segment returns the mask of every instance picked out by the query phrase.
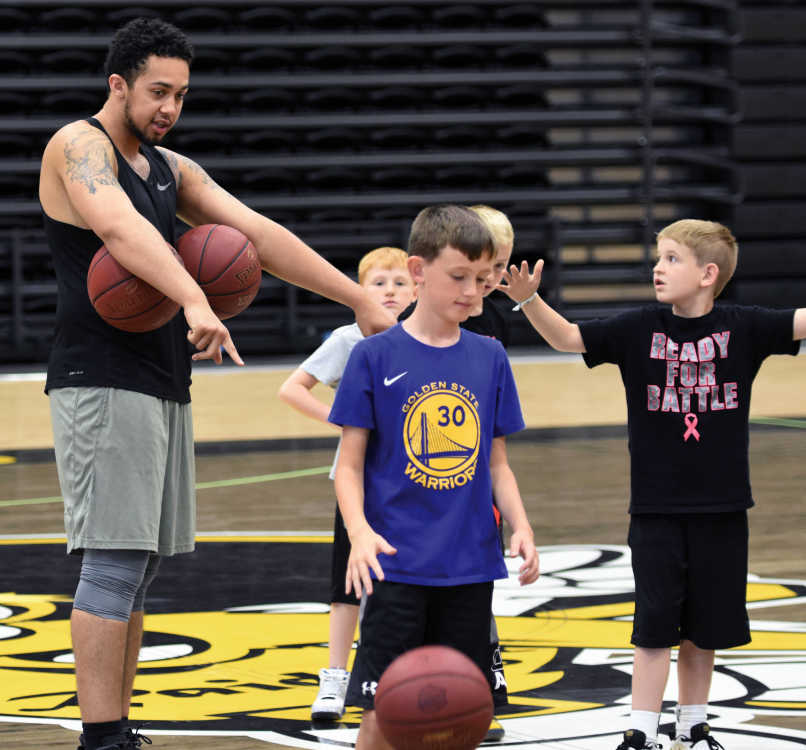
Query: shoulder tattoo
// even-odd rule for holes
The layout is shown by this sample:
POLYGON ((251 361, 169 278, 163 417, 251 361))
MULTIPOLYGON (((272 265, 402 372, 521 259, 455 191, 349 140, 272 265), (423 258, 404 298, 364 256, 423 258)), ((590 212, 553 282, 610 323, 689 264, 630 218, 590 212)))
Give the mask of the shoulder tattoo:
POLYGON ((99 134, 88 132, 82 132, 69 139, 65 144, 64 148, 66 177, 72 182, 83 184, 91 194, 95 193, 100 186, 112 186, 121 189, 111 160, 108 140, 99 134))
POLYGON ((157 146, 156 148, 166 161, 176 181, 177 189, 181 185, 182 177, 178 155, 175 153, 163 147, 157 146))

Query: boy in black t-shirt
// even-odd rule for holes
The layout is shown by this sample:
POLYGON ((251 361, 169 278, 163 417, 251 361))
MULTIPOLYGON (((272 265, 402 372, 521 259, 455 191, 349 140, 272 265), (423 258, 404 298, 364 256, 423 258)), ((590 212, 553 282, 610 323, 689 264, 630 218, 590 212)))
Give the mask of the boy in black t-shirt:
POLYGON ((543 262, 538 260, 531 274, 526 263, 512 267, 501 287, 519 305, 537 331, 556 350, 582 353, 589 368, 607 362, 619 365, 626 393, 631 461, 630 544, 636 591, 636 605, 632 641, 635 646, 630 723, 618 750, 659 748, 657 733, 663 695, 669 672, 671 647, 680 645, 677 665, 679 688, 675 736, 670 750, 715 750, 722 747, 711 735, 706 719, 715 650, 735 647, 751 641, 745 603, 748 547, 747 509, 753 505, 749 477, 749 408, 752 383, 764 359, 771 354, 796 354, 806 333, 806 308, 777 310, 713 302, 736 270, 737 243, 727 228, 714 222, 681 219, 659 232, 653 282, 658 303, 604 319, 571 324, 537 296, 543 262))

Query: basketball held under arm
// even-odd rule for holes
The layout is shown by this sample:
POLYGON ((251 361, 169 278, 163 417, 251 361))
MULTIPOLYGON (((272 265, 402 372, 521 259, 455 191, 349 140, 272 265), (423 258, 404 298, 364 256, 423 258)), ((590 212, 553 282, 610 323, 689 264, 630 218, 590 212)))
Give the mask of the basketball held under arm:
POLYGON ((53 218, 91 230, 100 238, 112 256, 124 267, 183 306, 204 302, 204 294, 185 271, 157 229, 137 211, 118 181, 116 156, 111 141, 97 129, 84 122, 76 122, 64 127, 52 138, 45 151, 43 159, 40 195, 44 211, 53 218))

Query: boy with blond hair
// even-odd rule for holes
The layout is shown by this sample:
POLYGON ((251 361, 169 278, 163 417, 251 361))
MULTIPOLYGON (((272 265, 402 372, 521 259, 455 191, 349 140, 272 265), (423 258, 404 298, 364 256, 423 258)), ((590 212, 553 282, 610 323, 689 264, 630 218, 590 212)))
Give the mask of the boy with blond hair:
POLYGON ((345 589, 365 593, 360 640, 348 688, 347 703, 364 709, 356 750, 392 750, 380 731, 374 709, 374 693, 383 671, 399 654, 428 643, 452 646, 472 658, 489 679, 489 633, 493 580, 507 577, 491 501, 492 495, 513 531, 509 553, 525 558, 518 575, 522 585, 535 581, 539 571, 537 551, 515 478, 507 462, 505 436, 524 427, 512 371, 500 342, 460 329, 460 324, 479 306, 492 269, 493 241, 481 219, 466 206, 442 205, 425 208, 416 218, 410 231, 408 268, 418 288, 418 301, 411 316, 385 333, 362 340, 353 348, 329 418, 343 428, 342 444, 335 477, 337 497, 352 546, 345 589))
MULTIPOLYGON (((335 512, 331 578, 331 610, 329 620, 329 664, 319 672, 320 688, 312 707, 312 719, 316 721, 331 721, 339 719, 344 712, 344 700, 349 674, 347 667, 356 629, 360 599, 353 594, 345 593, 344 584, 350 545, 338 507, 335 512)), ((336 329, 289 377, 280 388, 278 396, 299 412, 328 424, 329 405, 317 398, 311 391, 317 383, 323 383, 335 389, 338 385, 353 346, 364 337, 357 324, 353 323, 336 329)), ((403 249, 391 247, 379 247, 365 254, 358 263, 358 281, 371 297, 397 317, 414 299, 414 285, 407 267, 408 256, 403 249)), ((338 455, 338 448, 331 472, 332 479, 338 455)))
POLYGON ((540 335, 556 350, 582 353, 589 368, 605 362, 619 365, 626 393, 631 461, 630 544, 635 582, 635 611, 632 640, 635 646, 630 723, 618 750, 655 750, 663 694, 669 674, 671 647, 679 646, 677 665, 679 692, 672 750, 717 750, 722 747, 709 731, 707 706, 716 650, 736 647, 750 642, 749 622, 745 603, 748 553, 748 510, 753 504, 749 476, 749 409, 752 383, 764 359, 771 354, 796 354, 806 333, 806 308, 777 310, 714 302, 734 273, 739 248, 729 229, 715 222, 687 219, 669 225, 659 233, 653 279, 657 303, 603 319, 573 324, 551 309, 537 294, 543 262, 538 260, 531 274, 526 263, 512 267, 502 288, 518 304, 540 335))

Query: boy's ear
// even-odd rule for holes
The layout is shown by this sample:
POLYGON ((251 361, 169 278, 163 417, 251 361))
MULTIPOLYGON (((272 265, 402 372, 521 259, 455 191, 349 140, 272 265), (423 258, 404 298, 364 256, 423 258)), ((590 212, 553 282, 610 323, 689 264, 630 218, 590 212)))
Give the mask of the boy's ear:
POLYGON ((424 278, 423 273, 423 269, 425 265, 425 260, 420 256, 413 255, 415 256, 409 256, 407 260, 407 266, 410 274, 415 284, 416 285, 422 283, 424 278))
POLYGON ((714 262, 708 262, 703 269, 702 286, 706 287, 714 285, 718 279, 719 271, 719 267, 714 262))

